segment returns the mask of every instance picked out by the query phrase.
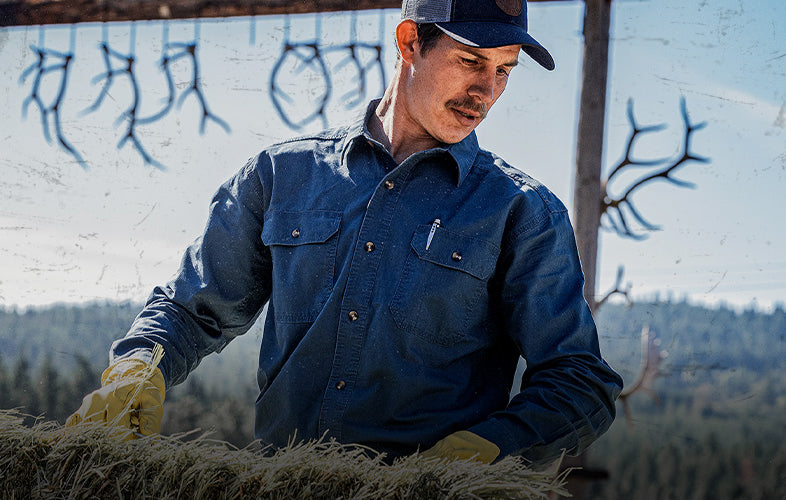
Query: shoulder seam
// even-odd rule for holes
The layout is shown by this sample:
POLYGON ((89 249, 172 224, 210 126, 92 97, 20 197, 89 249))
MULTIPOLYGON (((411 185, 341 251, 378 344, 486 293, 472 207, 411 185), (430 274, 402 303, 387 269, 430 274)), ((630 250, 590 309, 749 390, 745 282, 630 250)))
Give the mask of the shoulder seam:
POLYGON ((486 154, 491 160, 487 168, 496 170, 516 184, 520 189, 525 186, 536 193, 549 213, 555 214, 568 211, 561 201, 543 184, 531 176, 506 162, 506 161, 494 153, 486 150, 480 149, 478 154, 486 154))
POLYGON ((322 140, 335 141, 340 140, 346 137, 347 131, 345 127, 343 127, 336 129, 329 129, 318 133, 307 135, 297 136, 280 141, 268 147, 271 148, 296 142, 315 140, 322 140))

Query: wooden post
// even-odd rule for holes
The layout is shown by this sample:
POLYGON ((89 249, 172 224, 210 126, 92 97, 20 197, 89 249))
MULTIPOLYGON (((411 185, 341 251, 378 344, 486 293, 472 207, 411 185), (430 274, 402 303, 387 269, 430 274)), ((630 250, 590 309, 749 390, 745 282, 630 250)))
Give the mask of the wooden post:
POLYGON ((579 120, 577 138, 576 167, 574 178, 574 203, 573 214, 578 248, 586 280, 584 290, 584 294, 592 310, 596 308, 595 298, 598 244, 598 234, 600 223, 602 197, 601 174, 603 156, 610 20, 611 0, 585 0, 584 35, 584 48, 579 120))
MULTIPOLYGON (((585 0, 585 11, 583 31, 584 43, 575 172, 574 177, 573 221, 579 254, 585 276, 584 295, 594 314, 598 305, 595 295, 598 252, 598 238, 602 205, 602 172, 608 63, 611 0, 585 0)), ((568 480, 568 489, 575 500, 586 498, 586 491, 591 475, 571 474, 568 480)), ((586 471, 586 454, 575 457, 567 457, 562 466, 579 468, 578 472, 586 471)))

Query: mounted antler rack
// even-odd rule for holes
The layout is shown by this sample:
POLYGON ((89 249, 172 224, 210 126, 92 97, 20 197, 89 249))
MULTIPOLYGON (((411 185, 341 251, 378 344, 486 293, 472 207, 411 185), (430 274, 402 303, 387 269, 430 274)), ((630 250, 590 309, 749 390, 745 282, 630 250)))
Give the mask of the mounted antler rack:
MULTIPOLYGON (((166 168, 150 154, 140 138, 140 128, 164 118, 173 108, 176 103, 179 108, 186 98, 193 95, 201 112, 199 131, 204 134, 207 122, 212 121, 229 134, 230 128, 226 122, 210 111, 201 82, 200 67, 198 56, 199 24, 198 19, 195 23, 193 42, 170 42, 168 38, 168 25, 164 22, 163 27, 160 68, 164 75, 167 87, 167 100, 160 109, 146 117, 141 114, 142 90, 136 69, 136 25, 131 23, 129 29, 129 48, 127 53, 121 52, 108 43, 107 24, 103 25, 103 40, 99 46, 104 70, 92 79, 92 83, 101 85, 98 96, 90 106, 83 110, 82 115, 93 113, 101 107, 115 82, 123 79, 130 88, 127 105, 114 124, 124 123, 125 127, 118 144, 118 149, 130 142, 146 164, 162 169, 166 168), (190 80, 184 90, 178 92, 175 85, 171 64, 183 58, 191 65, 190 80)), ((20 84, 31 80, 29 94, 23 103, 22 109, 24 118, 31 104, 37 109, 40 115, 45 139, 51 143, 53 132, 59 146, 73 157, 85 170, 89 167, 82 155, 66 138, 62 130, 61 119, 68 84, 69 72, 75 59, 75 25, 72 25, 69 52, 60 52, 44 46, 45 27, 40 27, 39 44, 30 47, 36 56, 36 61, 24 70, 20 78, 20 84), (42 96, 41 88, 46 77, 58 82, 56 95, 47 102, 42 96)))
POLYGON ((282 121, 291 129, 300 130, 315 120, 320 120, 323 128, 328 128, 327 107, 332 98, 333 86, 333 74, 347 67, 354 71, 355 77, 350 85, 350 90, 340 97, 348 109, 365 102, 369 88, 370 74, 376 70, 381 84, 380 94, 384 92, 387 85, 383 59, 383 48, 382 41, 386 37, 384 12, 380 11, 378 41, 374 43, 358 41, 357 36, 357 12, 352 10, 350 25, 350 35, 347 43, 343 45, 324 45, 321 36, 321 20, 318 16, 314 19, 316 36, 310 41, 297 42, 290 39, 290 26, 289 16, 284 19, 284 43, 282 51, 271 72, 269 86, 272 103, 282 121), (310 104, 298 101, 286 92, 280 81, 284 75, 297 75, 306 70, 312 73, 313 81, 318 82, 313 91, 314 99, 310 104), (327 62, 329 54, 338 54, 343 57, 332 66, 327 62), (292 112, 295 107, 304 116, 296 117, 292 112))
POLYGON ((195 39, 191 42, 170 42, 168 36, 168 26, 164 24, 162 38, 162 57, 159 65, 167 83, 168 96, 162 108, 149 116, 139 116, 141 97, 140 85, 135 70, 135 58, 134 54, 136 37, 135 24, 131 23, 129 54, 122 54, 108 45, 105 25, 104 40, 100 46, 106 71, 93 78, 93 83, 103 82, 99 96, 91 106, 85 110, 85 114, 96 111, 101 105, 116 77, 125 77, 132 88, 131 101, 126 110, 118 117, 117 122, 126 121, 126 129, 118 144, 118 148, 122 148, 129 140, 146 163, 164 170, 165 166, 153 158, 143 145, 137 133, 137 127, 158 121, 170 112, 175 102, 176 92, 173 76, 171 70, 171 64, 181 58, 189 60, 191 67, 191 77, 189 85, 180 95, 177 106, 181 106, 187 96, 194 93, 201 110, 201 116, 199 128, 200 134, 204 134, 207 120, 212 120, 229 133, 230 129, 227 123, 210 112, 203 92, 200 86, 200 69, 197 53, 198 24, 195 25, 195 39), (119 68, 113 65, 113 61, 120 62, 119 68))

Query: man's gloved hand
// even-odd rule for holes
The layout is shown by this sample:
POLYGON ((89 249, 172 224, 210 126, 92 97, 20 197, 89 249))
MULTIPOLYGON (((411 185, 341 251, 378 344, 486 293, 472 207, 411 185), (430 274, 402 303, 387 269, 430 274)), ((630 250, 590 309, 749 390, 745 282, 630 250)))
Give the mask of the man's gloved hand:
POLYGON ((449 435, 436 443, 433 447, 423 452, 422 456, 429 458, 448 458, 471 459, 480 462, 490 464, 496 459, 501 450, 493 443, 469 431, 462 430, 449 435))
MULTIPOLYGON (((163 414, 163 404, 165 393, 165 384, 162 372, 155 366, 136 359, 125 359, 114 363, 102 373, 102 387, 85 396, 79 409, 67 419, 66 426, 76 425, 83 422, 102 422, 125 427, 144 435, 160 433, 163 414)), ((134 436, 131 432, 129 438, 134 436)))

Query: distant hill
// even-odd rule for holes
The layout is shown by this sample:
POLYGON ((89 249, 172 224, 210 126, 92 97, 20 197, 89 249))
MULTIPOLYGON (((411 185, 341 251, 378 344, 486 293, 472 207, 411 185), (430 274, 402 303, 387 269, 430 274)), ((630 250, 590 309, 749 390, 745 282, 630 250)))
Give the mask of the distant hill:
POLYGON ((600 334, 603 356, 629 380, 638 370, 641 349, 640 336, 643 326, 655 332, 660 342, 660 349, 667 356, 661 365, 661 373, 670 379, 670 387, 681 382, 694 384, 713 377, 716 373, 724 371, 744 371, 754 373, 766 373, 783 368, 783 361, 786 357, 786 312, 780 307, 770 314, 749 310, 738 312, 725 308, 711 309, 682 302, 637 303, 630 307, 610 304, 601 308, 596 318, 600 334))
MULTIPOLYGON (((770 313, 752 311, 736 312, 727 308, 712 309, 681 302, 638 303, 629 308, 622 305, 606 304, 596 316, 604 357, 629 381, 636 375, 641 354, 640 331, 646 326, 655 331, 660 339, 660 348, 669 355, 662 364, 663 375, 672 377, 669 386, 683 382, 694 384, 720 371, 739 370, 754 373, 763 373, 782 367, 786 354, 786 314, 781 307, 770 313)), ((105 302, 80 305, 56 305, 19 312, 13 309, 0 310, 0 360, 8 367, 20 356, 26 356, 32 372, 38 370, 46 356, 50 355, 55 366, 66 372, 75 366, 77 357, 82 355, 99 369, 106 366, 110 342, 124 335, 140 308, 141 304, 105 302)), ((213 381, 225 376, 235 380, 254 380, 263 316, 249 333, 233 341, 220 355, 208 357, 195 373, 211 373, 213 381)))

